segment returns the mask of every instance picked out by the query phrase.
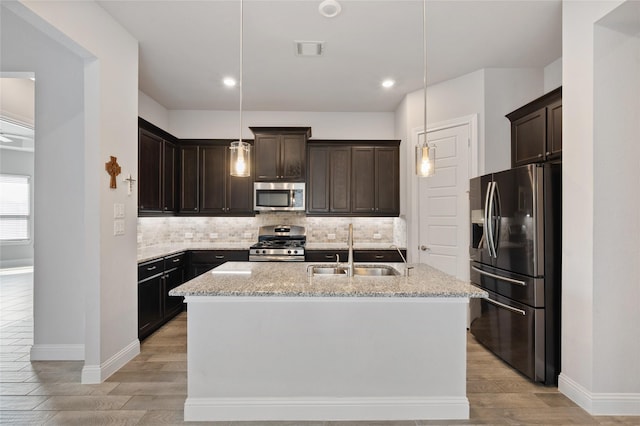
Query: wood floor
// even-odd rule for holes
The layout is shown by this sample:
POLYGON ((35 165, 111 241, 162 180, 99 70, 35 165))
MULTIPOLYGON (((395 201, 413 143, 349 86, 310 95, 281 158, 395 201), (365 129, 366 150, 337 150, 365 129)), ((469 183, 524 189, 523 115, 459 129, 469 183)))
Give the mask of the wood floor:
MULTIPOLYGON (((29 362, 29 353, 33 332, 31 305, 31 286, 32 274, 0 275, 0 425, 183 425, 183 406, 186 395, 186 312, 180 315, 142 343, 141 354, 102 384, 94 385, 80 385, 82 362, 29 362)), ((221 425, 321 425, 328 426, 351 425, 461 425, 466 424, 517 425, 640 425, 640 417, 592 417, 553 388, 533 384, 505 365, 469 336, 468 343, 468 371, 467 390, 471 408, 471 419, 467 421, 339 422, 253 422, 211 423, 221 425)))

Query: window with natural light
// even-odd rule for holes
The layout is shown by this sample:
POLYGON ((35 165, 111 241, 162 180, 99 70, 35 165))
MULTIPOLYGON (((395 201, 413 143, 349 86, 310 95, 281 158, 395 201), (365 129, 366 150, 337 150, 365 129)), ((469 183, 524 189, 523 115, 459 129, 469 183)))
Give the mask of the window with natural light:
POLYGON ((0 174, 0 241, 4 242, 15 241, 25 241, 30 239, 30 176, 0 174))

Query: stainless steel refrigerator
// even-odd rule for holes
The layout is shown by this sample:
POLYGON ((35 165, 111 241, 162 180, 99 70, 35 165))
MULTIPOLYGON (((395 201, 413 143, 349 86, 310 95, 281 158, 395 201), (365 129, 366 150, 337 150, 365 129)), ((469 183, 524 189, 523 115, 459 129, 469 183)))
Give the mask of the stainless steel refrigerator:
POLYGON ((535 381, 550 385, 556 385, 560 367, 561 246, 561 164, 532 164, 476 178, 470 180, 470 218, 471 222, 470 269, 471 283, 489 292, 489 299, 476 299, 471 302, 471 332, 478 341, 520 372, 535 381))

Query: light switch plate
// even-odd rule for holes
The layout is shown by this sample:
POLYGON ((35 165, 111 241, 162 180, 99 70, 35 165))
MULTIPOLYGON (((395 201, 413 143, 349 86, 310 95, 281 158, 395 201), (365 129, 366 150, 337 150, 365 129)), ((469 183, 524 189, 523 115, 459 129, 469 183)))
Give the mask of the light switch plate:
POLYGON ((381 239, 381 234, 379 233, 374 233, 373 235, 373 239, 381 239))
POLYGON ((244 232, 243 236, 245 239, 249 239, 252 238, 252 233, 250 232, 244 232))
POLYGON ((124 220, 118 219, 114 221, 114 236, 120 236, 124 235, 124 220))
POLYGON ((125 216, 125 205, 121 203, 114 203, 113 207, 114 209, 114 217, 115 219, 124 218, 125 216))
POLYGON ((328 233, 330 234, 327 234, 327 239, 330 240, 335 240, 336 238, 336 234, 332 233, 328 233))

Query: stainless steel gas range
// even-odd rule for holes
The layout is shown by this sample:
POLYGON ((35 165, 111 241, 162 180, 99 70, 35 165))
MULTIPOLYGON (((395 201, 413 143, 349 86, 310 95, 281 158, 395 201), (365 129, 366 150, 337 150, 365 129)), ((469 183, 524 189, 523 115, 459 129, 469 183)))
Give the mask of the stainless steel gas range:
POLYGON ((269 226, 261 226, 259 230, 258 242, 250 247, 249 254, 249 261, 305 261, 305 255, 306 232, 304 227, 299 226, 279 225, 271 225, 269 226))

